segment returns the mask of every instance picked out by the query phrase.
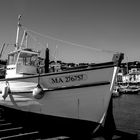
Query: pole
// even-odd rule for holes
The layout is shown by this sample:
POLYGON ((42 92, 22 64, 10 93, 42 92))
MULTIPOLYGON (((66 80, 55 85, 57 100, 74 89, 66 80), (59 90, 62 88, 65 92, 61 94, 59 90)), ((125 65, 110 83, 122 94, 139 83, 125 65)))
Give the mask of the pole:
POLYGON ((20 48, 19 47, 18 41, 19 37, 19 31, 21 26, 20 22, 21 16, 20 14, 18 17, 18 23, 17 30, 16 43, 16 49, 20 48))
POLYGON ((25 46, 27 49, 28 45, 28 35, 26 31, 25 35, 25 39, 26 43, 25 41, 25 46))
POLYGON ((27 49, 27 35, 28 35, 26 31, 25 30, 22 38, 21 45, 20 47, 25 47, 26 46, 27 49), (25 44, 24 43, 25 40, 25 44))
POLYGON ((2 49, 0 53, 0 57, 1 59, 2 55, 5 45, 5 42, 2 47, 2 49))
POLYGON ((49 71, 49 50, 50 49, 46 48, 45 57, 45 73, 48 73, 49 71))

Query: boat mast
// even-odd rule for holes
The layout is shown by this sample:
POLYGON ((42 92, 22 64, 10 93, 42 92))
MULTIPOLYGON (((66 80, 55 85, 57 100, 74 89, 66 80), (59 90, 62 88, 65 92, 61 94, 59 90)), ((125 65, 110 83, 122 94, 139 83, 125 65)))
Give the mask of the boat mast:
POLYGON ((20 16, 19 14, 18 19, 17 31, 16 42, 16 50, 19 49, 19 42, 18 44, 19 37, 19 33, 21 25, 20 23, 21 15, 20 16))
POLYGON ((20 48, 23 47, 27 48, 27 43, 28 35, 26 31, 24 29, 24 32, 21 43, 20 48), (25 44, 24 42, 25 40, 25 44))

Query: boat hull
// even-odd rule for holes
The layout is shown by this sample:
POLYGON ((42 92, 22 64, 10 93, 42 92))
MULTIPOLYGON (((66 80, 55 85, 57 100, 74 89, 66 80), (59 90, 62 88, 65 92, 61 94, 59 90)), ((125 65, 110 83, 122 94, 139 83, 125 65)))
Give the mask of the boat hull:
MULTIPOLYGON (((51 118, 56 118, 56 124, 58 119, 62 121, 57 123, 61 123, 67 128, 72 124, 70 123, 76 124, 76 129, 81 128, 81 132, 85 130, 86 126, 89 132, 93 132, 97 126, 101 125, 104 121, 109 104, 112 93, 112 89, 114 81, 116 75, 117 67, 113 67, 109 66, 109 67, 92 70, 93 69, 79 71, 75 71, 67 73, 62 73, 52 74, 44 76, 39 77, 40 84, 42 85, 43 81, 50 82, 53 76, 55 77, 61 78, 60 82, 56 82, 56 84, 52 85, 50 83, 47 86, 43 87, 44 91, 44 96, 40 99, 36 99, 31 92, 37 83, 32 81, 38 81, 38 77, 31 77, 28 79, 22 79, 17 82, 11 81, 9 81, 10 89, 13 93, 8 94, 7 98, 4 100, 1 93, 0 96, 0 104, 4 106, 9 107, 16 110, 20 110, 24 112, 28 112, 39 115, 44 116, 51 118), (84 75, 82 81, 72 81, 67 83, 63 82, 66 76, 71 76, 73 75, 84 75), (27 93, 28 81, 31 85, 31 80, 33 84, 28 87, 32 87, 27 93), (19 88, 26 91, 24 92, 20 92, 19 88), (27 84, 23 86, 23 82, 27 84), (16 82, 18 86, 14 86, 16 82), (82 121, 84 125, 80 125, 82 121), (21 88, 19 85, 22 85, 21 88), (14 85, 12 88, 12 84, 14 85)), ((54 81, 59 81, 58 79, 54 81)), ((2 82, 1 85, 2 88, 2 82)))
POLYGON ((44 98, 43 96, 42 99, 35 99, 32 95, 32 93, 22 93, 8 96, 5 100, 0 95, 1 103, 1 104, 14 108, 25 111, 38 113, 41 114, 46 114, 54 116, 59 116, 63 117, 80 119, 100 122, 100 120, 103 116, 105 114, 106 110, 107 109, 111 94, 108 92, 110 87, 109 83, 105 83, 102 85, 97 85, 94 87, 95 85, 91 85, 88 87, 80 87, 67 90, 68 89, 62 89, 53 91, 45 92, 44 98))

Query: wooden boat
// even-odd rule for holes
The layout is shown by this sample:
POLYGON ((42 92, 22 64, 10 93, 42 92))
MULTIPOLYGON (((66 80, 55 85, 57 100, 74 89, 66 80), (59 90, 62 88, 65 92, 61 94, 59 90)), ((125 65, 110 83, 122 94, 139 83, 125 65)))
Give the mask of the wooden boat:
MULTIPOLYGON (((123 54, 114 54, 113 58, 110 62, 106 62, 87 66, 82 68, 76 68, 64 70, 57 72, 49 72, 49 49, 46 49, 46 57, 44 62, 44 66, 40 65, 37 66, 39 58, 38 53, 27 48, 20 48, 8 54, 8 61, 6 73, 6 78, 0 80, 0 90, 3 94, 0 94, 0 105, 4 106, 11 109, 30 113, 41 117, 46 119, 43 123, 44 127, 46 127, 54 133, 54 131, 60 134, 68 135, 71 134, 78 135, 93 134, 99 127, 103 125, 105 120, 107 111, 112 94, 114 84, 119 67, 120 64, 123 58, 123 54), (61 129, 58 128, 61 127, 61 129)), ((40 124, 41 120, 34 122, 40 124)))

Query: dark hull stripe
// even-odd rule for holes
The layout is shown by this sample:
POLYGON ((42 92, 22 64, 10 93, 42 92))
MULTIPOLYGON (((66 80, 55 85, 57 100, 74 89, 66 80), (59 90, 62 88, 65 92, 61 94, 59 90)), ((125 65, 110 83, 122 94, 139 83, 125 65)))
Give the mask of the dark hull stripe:
POLYGON ((90 67, 84 68, 79 69, 69 70, 64 71, 55 73, 51 73, 37 74, 33 76, 22 77, 20 78, 21 77, 15 78, 10 78, 4 79, 0 79, 0 81, 5 81, 5 80, 9 81, 18 80, 30 78, 34 78, 48 76, 57 75, 70 73, 81 72, 95 70, 99 69, 103 69, 107 68, 114 67, 114 63, 112 62, 105 62, 107 63, 102 63, 96 64, 90 67))
POLYGON ((64 90, 70 89, 83 88, 89 87, 98 86, 108 85, 111 83, 108 81, 103 81, 101 82, 97 82, 88 84, 84 84, 73 86, 67 87, 63 87, 51 89, 45 90, 47 91, 51 91, 64 90))

